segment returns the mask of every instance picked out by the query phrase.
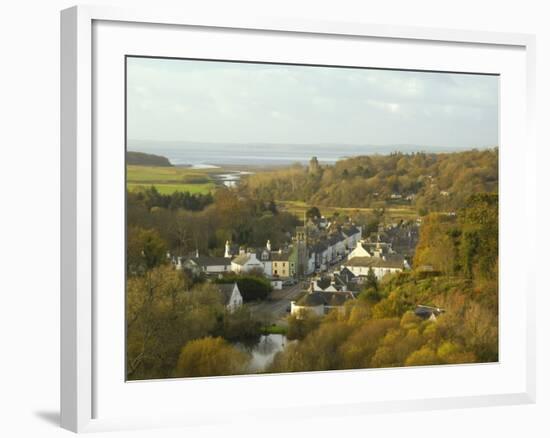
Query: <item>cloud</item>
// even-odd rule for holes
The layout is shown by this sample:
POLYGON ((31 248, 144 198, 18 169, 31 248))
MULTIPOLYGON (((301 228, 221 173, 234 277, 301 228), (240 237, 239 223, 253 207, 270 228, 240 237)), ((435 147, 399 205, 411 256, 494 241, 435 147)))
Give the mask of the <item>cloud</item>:
POLYGON ((454 146, 482 146, 498 144, 498 78, 493 76, 363 69, 315 67, 139 58, 128 58, 128 129, 130 139, 207 141, 213 142, 347 143, 364 144, 391 144, 406 143, 454 146))

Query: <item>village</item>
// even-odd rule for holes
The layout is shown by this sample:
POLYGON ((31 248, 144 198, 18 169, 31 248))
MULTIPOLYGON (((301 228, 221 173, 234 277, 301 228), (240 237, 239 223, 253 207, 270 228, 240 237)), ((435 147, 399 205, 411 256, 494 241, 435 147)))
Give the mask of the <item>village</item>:
MULTIPOLYGON (((267 298, 250 304, 251 309, 274 322, 280 321, 290 313, 298 316, 307 312, 321 317, 334 309, 342 309, 347 301, 356 299, 370 275, 374 275, 379 282, 386 275, 411 269, 412 259, 418 239, 419 221, 402 222, 379 226, 377 232, 363 235, 362 228, 349 219, 344 224, 332 222, 324 217, 304 219, 304 225, 298 227, 290 242, 282 248, 273 248, 269 239, 263 248, 245 248, 227 241, 223 258, 202 255, 197 252, 189 258, 173 257, 172 262, 178 270, 184 269, 196 276, 203 276, 208 281, 216 281, 231 273, 260 275, 270 281, 272 291, 267 298)), ((243 305, 243 298, 237 283, 221 284, 216 283, 227 310, 233 311, 243 305)))

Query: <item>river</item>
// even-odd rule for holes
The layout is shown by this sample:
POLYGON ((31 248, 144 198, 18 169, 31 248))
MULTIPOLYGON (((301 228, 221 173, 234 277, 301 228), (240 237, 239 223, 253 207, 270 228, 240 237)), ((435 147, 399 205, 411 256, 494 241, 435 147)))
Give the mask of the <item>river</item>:
POLYGON ((235 171, 233 172, 215 175, 215 177, 221 181, 225 186, 230 187, 235 187, 240 179, 243 175, 248 175, 252 174, 252 172, 242 171, 235 171))
POLYGON ((254 373, 263 372, 271 363, 278 352, 283 351, 290 341, 287 340, 286 336, 279 334, 271 334, 267 335, 262 335, 257 343, 251 345, 240 343, 235 344, 238 348, 252 355, 249 365, 249 372, 254 373))

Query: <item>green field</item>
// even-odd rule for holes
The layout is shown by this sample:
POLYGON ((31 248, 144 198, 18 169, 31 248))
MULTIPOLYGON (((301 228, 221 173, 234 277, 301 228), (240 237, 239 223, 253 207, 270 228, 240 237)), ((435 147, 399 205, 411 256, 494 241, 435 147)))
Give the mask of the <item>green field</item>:
POLYGON ((219 173, 220 169, 193 169, 178 167, 160 167, 129 165, 127 168, 127 190, 136 191, 144 190, 151 186, 155 186, 158 191, 163 194, 170 194, 176 191, 205 194, 214 191, 216 185, 212 173, 219 173))
MULTIPOLYGON (((418 216, 417 212, 413 207, 403 206, 398 207, 385 207, 385 213, 386 219, 391 221, 406 220, 415 220, 418 216)), ((277 204, 281 210, 287 211, 295 215, 301 219, 304 215, 305 211, 312 206, 303 201, 278 201, 277 204)), ((317 206, 323 216, 330 217, 336 212, 345 215, 349 215, 355 213, 366 213, 373 212, 374 208, 361 208, 349 207, 351 208, 337 207, 317 206)))
MULTIPOLYGON (((193 169, 182 167, 163 167, 127 165, 127 188, 131 191, 142 191, 154 185, 161 194, 170 194, 177 191, 198 194, 205 194, 214 191, 217 185, 216 176, 232 170, 223 168, 193 169)), ((386 219, 391 221, 403 219, 412 220, 418 217, 416 210, 412 207, 407 206, 385 207, 386 219)), ((312 206, 302 201, 277 201, 279 209, 295 214, 298 218, 303 218, 304 212, 312 206)), ((373 208, 350 208, 318 206, 322 214, 328 217, 337 212, 341 214, 365 213, 372 212, 373 208)))

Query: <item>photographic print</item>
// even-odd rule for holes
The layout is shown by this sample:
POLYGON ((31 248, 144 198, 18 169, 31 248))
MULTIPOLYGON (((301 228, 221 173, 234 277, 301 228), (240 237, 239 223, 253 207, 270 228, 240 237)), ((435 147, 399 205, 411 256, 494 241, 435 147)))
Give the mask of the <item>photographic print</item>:
POLYGON ((498 362, 498 280, 498 189, 499 75, 443 72, 126 56, 126 379, 136 380, 359 369, 498 362))

